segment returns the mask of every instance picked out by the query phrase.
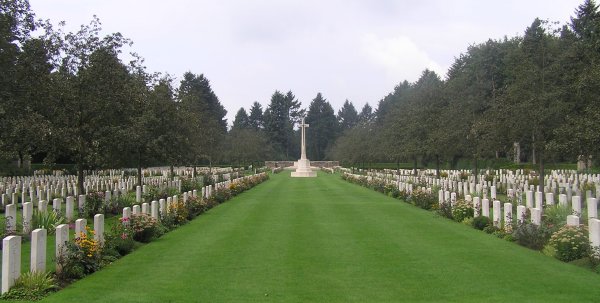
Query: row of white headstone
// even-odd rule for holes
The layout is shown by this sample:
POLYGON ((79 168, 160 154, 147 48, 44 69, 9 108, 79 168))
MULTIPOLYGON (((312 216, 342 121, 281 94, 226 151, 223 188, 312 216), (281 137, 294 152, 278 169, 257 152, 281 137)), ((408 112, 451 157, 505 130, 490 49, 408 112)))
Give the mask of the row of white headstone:
MULTIPOLYGON (((3 239, 2 262, 2 294, 10 290, 21 273, 21 236, 7 236, 3 239)), ((158 201, 145 202, 141 204, 123 208, 122 213, 122 218, 129 218, 133 215, 144 214, 149 215, 159 221, 164 214, 168 213, 171 205, 179 201, 179 196, 175 195, 158 201)), ((31 232, 31 256, 30 271, 46 271, 46 251, 47 229, 36 229, 31 232)), ((64 244, 69 241, 69 224, 62 224, 56 227, 56 241, 55 260, 63 252, 64 244)), ((254 176, 247 176, 218 183, 213 186, 209 185, 202 188, 200 198, 209 198, 213 195, 215 190, 228 187, 233 183, 239 182, 254 176)), ((104 243, 104 214, 96 214, 94 218, 94 240, 100 243, 104 243)), ((87 219, 76 219, 75 224, 75 238, 86 231, 87 219)), ((31 223, 32 203, 28 202, 24 204, 24 219, 31 223)), ((194 190, 182 193, 182 200, 185 205, 190 197, 198 198, 198 191, 194 190)), ((7 208, 7 214, 10 210, 11 217, 16 219, 16 204, 9 204, 7 208)), ((47 201, 40 201, 38 206, 42 212, 47 208, 47 201)), ((67 197, 67 211, 72 205, 73 197, 67 197)), ((80 208, 85 202, 85 196, 80 194, 79 198, 80 208)), ((136 186, 136 194, 141 195, 142 187, 136 186)), ((54 211, 60 211, 60 203, 53 206, 54 211)), ((58 262, 56 270, 60 270, 58 262)))
MULTIPOLYGON (((1 293, 3 294, 9 291, 21 274, 21 236, 14 235, 3 238, 2 246, 2 274, 1 293)), ((48 233, 46 229, 36 229, 31 232, 30 272, 46 272, 47 256, 46 250, 48 233)), ((60 271, 59 256, 64 253, 65 245, 69 240, 69 224, 61 224, 56 227, 56 235, 54 259, 57 260, 56 267, 56 271, 60 271)), ((101 244, 104 240, 104 214, 98 214, 94 216, 94 240, 101 244)), ((86 219, 78 219, 75 223, 75 237, 77 237, 86 231, 86 227, 87 223, 86 219)))
MULTIPOLYGON (((5 184, 5 188, 1 196, 3 206, 10 204, 14 204, 19 201, 22 203, 29 201, 34 203, 43 200, 50 200, 54 197, 65 198, 69 196, 78 196, 76 183, 68 183, 71 181, 67 181, 56 186, 51 184, 29 185, 27 183, 5 184)), ((86 181, 83 195, 92 191, 101 191, 112 192, 113 195, 124 194, 132 190, 136 181, 132 179, 126 180, 116 180, 86 181)), ((152 185, 160 187, 181 187, 181 180, 170 181, 162 177, 143 178, 144 185, 152 185)))
MULTIPOLYGON (((503 204, 498 200, 492 200, 492 213, 490 216, 490 200, 476 196, 466 195, 464 200, 469 203, 473 203, 474 215, 476 217, 480 216, 491 217, 494 225, 499 228, 503 227, 510 230, 513 219, 513 204, 508 202, 503 204)), ((598 218, 598 199, 589 197, 586 201, 587 203, 589 241, 592 247, 600 248, 600 221, 598 218)), ((538 226, 542 224, 543 202, 543 193, 537 191, 536 196, 536 203, 535 207, 531 202, 526 205, 517 205, 516 210, 516 218, 520 224, 526 220, 527 209, 530 209, 530 219, 532 223, 538 226)), ((571 209, 573 214, 567 216, 567 225, 572 226, 580 226, 580 217, 582 213, 581 197, 577 196, 573 196, 571 202, 571 209)), ((448 203, 454 206, 456 199, 456 193, 447 191, 440 190, 438 194, 439 204, 448 203)), ((568 207, 566 200, 566 195, 561 195, 560 200, 561 205, 568 207)), ((551 199, 546 201, 552 201, 551 199)))
MULTIPOLYGON (((487 193, 486 188, 477 186, 482 184, 469 183, 476 189, 471 192, 474 196, 471 196, 465 182, 465 189, 463 193, 452 192, 448 190, 440 189, 438 192, 438 203, 449 203, 452 207, 460 196, 464 197, 465 201, 472 203, 476 217, 481 215, 492 219, 494 226, 500 228, 504 225, 510 228, 513 221, 513 203, 507 202, 503 204, 497 199, 496 186, 490 186, 490 196, 491 200, 487 198, 487 193), (490 213, 490 201, 492 201, 491 207, 492 213, 490 213), (477 190, 481 188, 481 192, 477 190)), ((525 191, 525 205, 517 205, 516 210, 516 218, 519 222, 523 222, 523 220, 530 219, 533 224, 541 225, 544 203, 549 206, 554 204, 554 194, 550 192, 546 193, 539 192, 525 191), (526 219, 527 209, 530 209, 531 217, 526 219)), ((589 236, 590 243, 594 247, 600 247, 600 221, 598 218, 598 200, 588 192, 586 202, 589 236)), ((371 180, 376 179, 387 184, 396 184, 398 190, 408 192, 410 195, 413 191, 413 185, 414 179, 398 176, 390 178, 389 174, 385 176, 370 173, 366 180, 371 180)), ((580 217, 582 213, 582 201, 581 196, 570 196, 572 215, 567 216, 567 225, 574 226, 580 226, 580 217)), ((564 194, 559 194, 559 206, 568 207, 568 195, 564 194)), ((513 189, 508 189, 507 196, 514 201, 516 193, 513 189)), ((422 187, 421 190, 432 193, 432 187, 422 187)), ((356 178, 364 177, 361 175, 345 173, 356 178)), ((519 203, 523 200, 515 199, 519 203)), ((461 189, 464 187, 456 187, 461 189)))

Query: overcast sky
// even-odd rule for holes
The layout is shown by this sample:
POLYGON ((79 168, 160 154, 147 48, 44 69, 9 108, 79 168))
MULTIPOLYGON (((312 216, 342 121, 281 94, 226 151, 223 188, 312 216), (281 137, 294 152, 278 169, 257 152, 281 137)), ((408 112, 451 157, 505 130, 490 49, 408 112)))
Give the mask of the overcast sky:
POLYGON ((67 21, 66 31, 76 31, 81 24, 88 24, 94 14, 100 18, 105 33, 120 32, 135 43, 131 49, 144 57, 150 72, 166 72, 180 79, 185 71, 205 75, 210 81, 213 89, 228 112, 229 124, 240 107, 249 108, 254 100, 266 107, 274 90, 292 91, 306 108, 319 91, 338 110, 347 98, 359 109, 368 101, 373 107, 402 80, 415 81, 426 67, 443 76, 456 57, 470 45, 508 36, 521 35, 536 17, 566 24, 582 0, 467 0, 379 1, 357 0, 259 0, 221 0, 217 1, 167 0, 30 0, 31 6, 38 18, 49 19, 54 22, 67 21))

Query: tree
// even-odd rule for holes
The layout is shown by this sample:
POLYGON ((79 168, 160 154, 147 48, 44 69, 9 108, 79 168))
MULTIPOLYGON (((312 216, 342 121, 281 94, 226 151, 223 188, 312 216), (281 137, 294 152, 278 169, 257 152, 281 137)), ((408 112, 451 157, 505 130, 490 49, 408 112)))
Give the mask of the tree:
POLYGON ((364 125, 360 124, 346 132, 336 140, 335 144, 329 152, 329 157, 350 165, 355 166, 362 164, 363 169, 365 163, 373 161, 376 147, 375 140, 375 134, 369 125, 364 125))
MULTIPOLYGON (((5 156, 13 156, 18 155, 20 158, 31 150, 30 140, 35 139, 31 135, 33 128, 40 128, 37 124, 31 125, 32 129, 26 129, 26 123, 23 119, 23 108, 28 100, 26 95, 30 93, 28 89, 36 89, 35 85, 40 85, 40 73, 45 69, 41 66, 35 70, 31 64, 40 60, 39 54, 34 51, 40 44, 27 43, 31 32, 36 29, 33 13, 27 0, 0 0, 0 71, 0 118, 0 127, 3 131, 0 141, 0 147, 5 156), (21 83, 14 80, 35 77, 37 81, 33 83, 21 83), (21 46, 26 47, 27 54, 23 54, 21 46), (35 72, 36 75, 26 75, 30 72, 35 72), (31 86, 25 89, 25 85, 31 86)), ((30 112, 34 109, 29 105, 30 112)), ((38 133, 34 129, 33 133, 38 133)))
POLYGON ((211 88, 209 80, 203 75, 194 75, 191 71, 184 74, 177 94, 181 109, 185 114, 186 119, 190 124, 189 142, 193 147, 188 159, 186 161, 196 164, 198 160, 202 157, 208 160, 211 167, 213 162, 220 156, 221 152, 222 143, 227 130, 227 126, 225 117, 226 111, 220 103, 216 95, 211 88))
POLYGON ((300 103, 295 97, 291 91, 284 95, 280 91, 275 91, 271 98, 271 101, 264 114, 265 127, 265 131, 270 141, 273 145, 276 153, 280 157, 287 159, 297 158, 299 155, 298 148, 293 148, 298 145, 294 139, 294 125, 299 122, 304 115, 305 111, 300 109, 300 103))
POLYGON ((266 137, 262 131, 249 128, 235 128, 228 134, 226 146, 227 146, 226 152, 229 163, 233 164, 235 163, 244 165, 250 163, 263 162, 271 156, 272 152, 271 146, 266 137))
POLYGON ((338 111, 337 118, 340 134, 341 134, 350 129, 354 127, 358 122, 358 114, 354 106, 350 101, 346 100, 343 105, 342 108, 338 111))
POLYGON ((248 115, 243 107, 238 110, 233 123, 232 129, 247 129, 251 127, 248 115))
POLYGON ((249 126, 256 130, 260 130, 264 129, 264 119, 262 106, 257 102, 255 101, 252 105, 250 109, 250 113, 248 118, 249 126))
POLYGON ((121 48, 131 42, 118 33, 108 35, 101 39, 99 35, 101 30, 99 20, 94 18, 89 25, 82 26, 78 32, 66 34, 59 42, 62 56, 60 69, 53 77, 54 97, 57 101, 51 114, 52 127, 48 131, 54 145, 49 148, 49 157, 60 155, 72 157, 77 167, 79 192, 83 192, 84 170, 111 165, 110 155, 114 155, 120 147, 119 140, 115 135, 128 121, 127 116, 132 108, 129 98, 131 77, 127 68, 118 57, 121 48))
POLYGON ((43 141, 50 126, 48 109, 52 107, 51 102, 51 91, 52 87, 51 73, 55 67, 50 63, 50 58, 44 41, 40 39, 28 39, 22 45, 22 50, 19 54, 15 65, 14 86, 15 90, 12 95, 12 100, 8 117, 9 125, 4 134, 4 148, 15 153, 19 159, 20 164, 26 156, 38 151, 43 151, 43 141))
POLYGON ((540 181, 544 176, 544 159, 548 150, 546 144, 554 138, 552 130, 556 127, 562 115, 569 110, 563 103, 554 101, 559 95, 559 87, 551 85, 559 80, 556 78, 559 74, 555 68, 559 68, 555 63, 558 57, 557 38, 546 31, 543 26, 546 22, 536 19, 526 30, 522 42, 507 60, 509 65, 506 91, 501 105, 506 115, 506 119, 518 131, 517 135, 522 138, 529 137, 534 155, 534 159, 539 159, 540 169, 540 181))
POLYGON ((374 121, 375 116, 374 115, 372 107, 367 103, 363 106, 363 107, 359 115, 358 116, 358 123, 363 124, 368 124, 374 121))
POLYGON ((326 157, 326 152, 334 142, 338 126, 332 106, 322 96, 319 92, 309 105, 309 109, 306 117, 306 121, 310 126, 307 130, 307 153, 309 154, 309 158, 317 160, 322 160, 326 157))
POLYGON ((444 154, 451 162, 453 167, 459 157, 467 157, 473 159, 476 174, 478 158, 496 155, 499 150, 508 151, 516 138, 509 139, 509 133, 514 130, 504 126, 505 117, 502 112, 497 106, 506 82, 506 66, 505 62, 508 54, 518 47, 519 39, 505 39, 501 41, 489 40, 481 44, 470 46, 466 52, 457 58, 449 70, 444 92, 448 99, 448 105, 440 115, 440 121, 452 121, 452 126, 444 133, 439 133, 435 136, 444 143, 438 145, 445 150, 444 154))

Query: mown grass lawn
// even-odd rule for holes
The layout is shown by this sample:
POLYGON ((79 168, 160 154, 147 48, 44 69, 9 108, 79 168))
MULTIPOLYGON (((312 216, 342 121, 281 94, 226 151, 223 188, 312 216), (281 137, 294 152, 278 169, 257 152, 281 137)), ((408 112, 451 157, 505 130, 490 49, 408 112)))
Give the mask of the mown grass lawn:
POLYGON ((461 302, 596 302, 600 300, 600 275, 576 266, 562 263, 544 255, 494 237, 361 187, 344 182, 339 176, 319 173, 319 178, 289 178, 289 172, 283 172, 270 180, 199 217, 190 223, 139 249, 102 270, 48 297, 44 302, 412 302, 420 301, 461 302))

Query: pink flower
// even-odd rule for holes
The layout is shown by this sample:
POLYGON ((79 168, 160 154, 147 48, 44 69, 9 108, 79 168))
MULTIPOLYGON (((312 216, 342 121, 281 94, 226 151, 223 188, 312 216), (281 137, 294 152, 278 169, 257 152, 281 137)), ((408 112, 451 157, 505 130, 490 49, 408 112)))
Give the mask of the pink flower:
POLYGON ((121 237, 123 240, 127 239, 127 234, 126 233, 122 233, 121 237))

